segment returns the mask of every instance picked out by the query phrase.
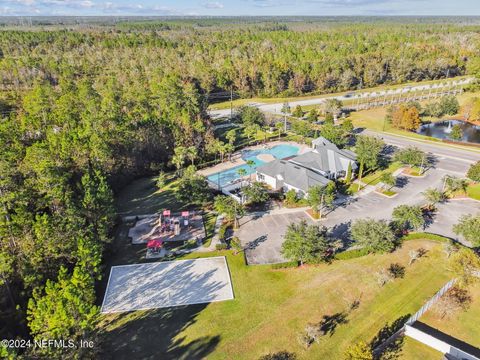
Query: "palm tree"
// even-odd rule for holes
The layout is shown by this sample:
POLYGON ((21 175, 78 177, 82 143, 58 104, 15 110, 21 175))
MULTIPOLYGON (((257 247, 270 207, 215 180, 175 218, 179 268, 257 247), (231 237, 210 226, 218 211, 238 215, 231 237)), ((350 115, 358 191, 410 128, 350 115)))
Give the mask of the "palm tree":
POLYGON ((174 154, 171 161, 173 165, 177 168, 177 171, 180 171, 184 164, 187 153, 187 149, 183 146, 179 146, 175 148, 174 153, 174 154))
POLYGON ((227 151, 227 147, 225 145, 222 141, 218 141, 217 146, 216 144, 217 151, 219 152, 221 159, 222 164, 224 160, 224 156, 227 151))
POLYGON ((280 141, 281 134, 284 126, 281 122, 277 122, 275 125, 275 127, 278 131, 278 138, 280 141))
POLYGON ((395 185, 396 183, 396 179, 391 173, 387 172, 385 173, 383 173, 380 179, 380 180, 383 184, 382 188, 385 189, 386 186, 389 186, 389 189, 395 185))
POLYGON ((247 174, 247 170, 244 168, 240 168, 237 170, 237 174, 242 178, 246 176, 247 174))
POLYGON ((441 191, 437 189, 433 188, 429 188, 423 192, 422 195, 423 195, 425 199, 431 207, 435 206, 436 204, 444 201, 445 199, 445 194, 441 191))
POLYGON ((186 153, 187 156, 190 160, 192 165, 194 165, 194 162, 197 157, 197 148, 195 146, 191 146, 187 148, 186 153))
POLYGON ((466 179, 458 178, 450 176, 446 176, 444 179, 444 189, 446 188, 451 193, 455 193, 460 192, 464 194, 466 193, 468 186, 468 182, 466 179))
POLYGON ((229 160, 231 161, 231 158, 232 154, 235 150, 235 146, 233 145, 234 144, 228 143, 224 145, 225 149, 226 153, 227 152, 229 160))
POLYGON ((251 179, 253 172, 254 169, 256 164, 255 163, 253 160, 247 160, 246 163, 249 167, 251 169, 251 173, 249 179, 251 183, 251 179))

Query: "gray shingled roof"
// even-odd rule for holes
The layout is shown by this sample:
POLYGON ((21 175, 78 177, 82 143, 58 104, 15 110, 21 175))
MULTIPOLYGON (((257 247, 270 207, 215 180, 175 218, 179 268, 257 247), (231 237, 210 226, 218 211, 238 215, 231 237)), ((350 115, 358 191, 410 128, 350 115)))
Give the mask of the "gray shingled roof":
POLYGON ((312 143, 317 151, 322 151, 322 149, 329 149, 337 153, 342 156, 347 158, 351 160, 356 160, 356 154, 353 152, 349 150, 341 150, 334 144, 323 137, 319 137, 316 139, 312 140, 312 143))
MULTIPOLYGON (((337 151, 334 150, 327 147, 319 147, 318 150, 305 153, 305 154, 294 157, 290 161, 300 165, 317 171, 321 171, 327 173, 336 173, 342 171, 348 171, 344 164, 342 164, 341 159, 343 158, 346 160, 353 160, 349 157, 347 157, 337 151)), ((355 170, 357 165, 353 164, 352 168, 355 170)))
POLYGON ((285 160, 276 160, 256 168, 257 172, 263 174, 276 178, 278 175, 282 176, 284 183, 306 192, 313 186, 319 185, 324 186, 328 184, 330 180, 315 172, 306 168, 285 160))

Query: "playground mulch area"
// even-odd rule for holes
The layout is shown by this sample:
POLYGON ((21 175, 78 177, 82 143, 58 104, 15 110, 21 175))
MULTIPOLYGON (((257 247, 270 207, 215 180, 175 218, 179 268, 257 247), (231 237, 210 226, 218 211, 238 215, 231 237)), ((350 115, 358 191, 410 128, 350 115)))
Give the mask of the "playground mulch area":
POLYGON ((158 226, 158 215, 154 215, 138 220, 133 227, 129 229, 128 235, 132 240, 132 244, 144 244, 153 239, 157 238, 161 238, 162 241, 186 241, 199 238, 203 240, 206 236, 202 215, 197 214, 189 217, 188 226, 184 226, 183 219, 180 219, 181 229, 180 234, 174 235, 173 230, 168 232, 161 232, 160 227, 158 226))
POLYGON ((101 309, 101 313, 113 313, 152 309, 213 302, 229 300, 234 298, 228 266, 224 256, 217 257, 127 265, 112 266, 105 295, 101 309))

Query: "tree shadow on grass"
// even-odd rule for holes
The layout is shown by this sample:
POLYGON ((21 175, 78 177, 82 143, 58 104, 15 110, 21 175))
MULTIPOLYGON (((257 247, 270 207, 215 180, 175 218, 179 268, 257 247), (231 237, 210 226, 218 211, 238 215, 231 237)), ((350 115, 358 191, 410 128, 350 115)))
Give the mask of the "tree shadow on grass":
POLYGON ((411 315, 407 314, 398 318, 390 324, 386 323, 379 331, 375 337, 371 340, 370 345, 372 350, 379 348, 379 351, 376 358, 384 360, 391 360, 399 358, 402 348, 404 340, 404 336, 398 336, 387 344, 385 346, 384 344, 389 338, 402 328, 411 315))
POLYGON ((348 319, 347 318, 348 314, 344 312, 340 312, 332 315, 324 315, 322 319, 318 325, 322 335, 328 335, 332 336, 335 332, 337 327, 340 325, 348 323, 348 319))
POLYGON ((107 325, 112 330, 101 332, 100 337, 102 343, 101 348, 100 358, 105 359, 173 359, 201 359, 213 352, 220 340, 220 336, 204 336, 187 342, 185 336, 179 336, 184 330, 196 322, 196 317, 208 304, 193 305, 126 313, 117 316, 107 325))

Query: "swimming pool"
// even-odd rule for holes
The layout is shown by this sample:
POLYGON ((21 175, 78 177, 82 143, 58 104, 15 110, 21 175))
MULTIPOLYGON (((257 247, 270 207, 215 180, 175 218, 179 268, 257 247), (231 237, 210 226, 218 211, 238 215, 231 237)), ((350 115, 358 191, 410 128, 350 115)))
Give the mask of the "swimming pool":
POLYGON ((241 177, 238 173, 239 169, 245 169, 247 175, 255 174, 256 168, 266 163, 265 161, 260 160, 257 156, 261 154, 269 154, 278 159, 283 159, 298 154, 299 148, 295 146, 286 144, 281 144, 268 149, 248 150, 242 151, 241 156, 244 161, 252 160, 255 163, 250 166, 246 164, 238 166, 219 172, 209 175, 208 180, 222 187, 233 181, 238 179, 241 177))

